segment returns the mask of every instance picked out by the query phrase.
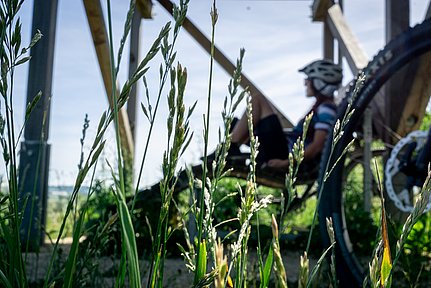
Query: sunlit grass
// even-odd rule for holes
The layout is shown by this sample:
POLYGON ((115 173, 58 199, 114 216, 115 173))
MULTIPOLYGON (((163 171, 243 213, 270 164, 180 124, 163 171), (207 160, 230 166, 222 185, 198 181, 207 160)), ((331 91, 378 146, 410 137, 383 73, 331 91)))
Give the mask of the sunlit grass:
MULTIPOLYGON (((313 229, 316 225, 319 197, 309 198, 297 211, 287 213, 289 204, 304 191, 294 182, 303 156, 306 131, 311 118, 307 117, 303 136, 298 141, 289 157, 291 164, 286 180, 285 191, 258 186, 256 182, 256 158, 258 151, 258 139, 253 136, 251 95, 240 87, 244 49, 240 50, 233 76, 228 85, 222 113, 224 126, 220 129, 215 161, 207 164, 208 135, 211 130, 210 121, 215 32, 218 16, 215 0, 210 14, 212 27, 212 47, 209 75, 207 113, 203 115, 205 160, 202 166, 203 176, 198 179, 189 173, 189 190, 176 197, 178 163, 193 137, 190 118, 197 103, 187 106, 184 100, 187 90, 187 69, 179 63, 175 45, 187 12, 189 2, 185 0, 174 8, 174 22, 164 26, 132 76, 124 85, 117 87, 117 77, 125 42, 129 33, 135 2, 131 0, 118 53, 114 53, 110 4, 108 0, 108 22, 113 100, 113 105, 100 116, 95 139, 80 139, 91 143, 89 152, 82 150, 76 182, 70 195, 50 197, 46 231, 53 244, 50 259, 42 285, 46 287, 95 287, 103 275, 98 274, 98 261, 109 245, 113 245, 113 266, 111 276, 114 287, 141 287, 145 280, 147 287, 163 287, 166 281, 165 272, 166 260, 172 248, 168 242, 178 230, 183 231, 186 239, 184 247, 180 247, 185 265, 189 271, 195 287, 244 287, 252 281, 261 287, 288 287, 287 271, 283 261, 282 234, 291 232, 300 227, 309 235, 306 248, 299 264, 298 287, 310 287, 326 276, 333 287, 337 286, 332 248, 336 242, 331 219, 326 219, 327 229, 331 244, 325 251, 309 251, 313 229), (126 104, 132 85, 139 84, 149 87, 144 74, 153 66, 157 67, 160 76, 156 95, 147 94, 147 105, 142 104, 142 110, 148 121, 149 128, 135 192, 128 182, 127 168, 130 163, 119 133, 119 110, 126 104), (160 211, 152 220, 138 218, 134 209, 136 200, 127 197, 137 192, 159 106, 164 96, 170 113, 165 121, 168 138, 162 162, 163 178, 159 183, 160 211), (230 143, 230 129, 237 107, 245 98, 247 102, 248 127, 250 132, 251 158, 247 179, 243 181, 230 177, 226 167, 226 158, 230 143), (106 130, 114 124, 116 128, 115 140, 117 156, 116 162, 107 164, 111 174, 105 187, 95 180, 96 165, 105 159, 102 155, 107 139, 106 130), (138 238, 137 225, 152 227, 146 236, 152 240, 151 250, 140 255, 138 251, 138 238), (61 252, 60 242, 63 237, 73 237, 65 262, 59 256, 61 252), (327 255, 331 260, 329 273, 320 275, 319 271, 327 255), (310 268, 310 253, 321 255, 315 266, 310 268), (89 194, 80 195, 84 181, 90 181, 89 194), (197 235, 191 235, 187 229, 187 224, 195 225, 197 235), (258 273, 249 269, 252 261, 256 261, 258 273), (153 63, 156 55, 161 55, 162 63, 153 63), (252 260, 249 256, 251 248, 258 256, 252 260), (141 256, 149 263, 149 267, 143 267, 141 256), (85 243, 79 239, 90 237, 85 243)), ((17 139, 15 131, 12 105, 14 67, 29 60, 25 55, 41 36, 37 33, 28 47, 21 49, 20 23, 15 18, 22 2, 18 1, 3 1, 1 5, 1 39, 2 73, 0 90, 7 114, 0 117, 0 135, 4 163, 7 169, 8 190, 0 196, 0 247, 4 255, 0 261, 0 287, 30 287, 25 264, 27 258, 26 247, 22 247, 20 235, 21 213, 19 206, 17 163, 19 153, 16 148, 17 139)), ((428 242, 430 225, 428 220, 419 221, 429 197, 430 184, 428 180, 414 211, 407 220, 397 244, 393 261, 394 267, 405 250, 415 253, 411 235, 419 235, 428 242)), ((362 187, 355 184, 364 172, 359 168, 352 172, 346 182, 347 199, 358 212, 362 187)), ((341 122, 336 123, 333 142, 338 141, 354 107, 349 107, 341 122)), ((379 278, 378 254, 370 267, 373 284, 383 280, 379 278)), ((376 227, 379 223, 381 209, 374 209, 370 215, 376 227)), ((390 277, 393 272, 386 269, 382 276, 390 277)), ((26 117, 36 103, 29 103, 26 117)), ((324 175, 331 172, 332 167, 325 167, 324 175)), ((88 125, 85 120, 83 133, 88 125)), ((379 204, 373 199, 373 207, 379 204)))

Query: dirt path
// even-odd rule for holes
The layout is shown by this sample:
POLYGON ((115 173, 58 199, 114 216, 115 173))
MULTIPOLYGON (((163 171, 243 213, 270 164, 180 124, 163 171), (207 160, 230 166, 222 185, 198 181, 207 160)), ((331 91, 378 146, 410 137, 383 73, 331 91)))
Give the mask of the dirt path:
MULTIPOLYGON (((164 287, 180 288, 191 287, 193 280, 193 276, 186 267, 182 258, 167 258, 165 264, 164 287)), ((27 258, 27 270, 30 281, 40 281, 44 278, 51 256, 52 250, 52 246, 45 245, 39 254, 30 253, 27 258)), ((97 286, 106 287, 112 287, 115 280, 115 271, 119 261, 115 261, 110 257, 101 257, 98 262, 100 275, 102 275, 97 286)), ((294 283, 298 280, 300 256, 303 254, 298 251, 282 251, 282 255, 289 283, 294 283)), ((251 251, 249 254, 249 261, 250 265, 249 270, 251 275, 256 275, 256 280, 259 274, 257 268, 256 253, 251 251)), ((148 278, 150 263, 147 259, 140 261, 141 273, 145 284, 148 278)), ((63 258, 65 259, 71 244, 63 244, 59 247, 62 251, 63 258)), ((316 264, 316 259, 310 259, 310 266, 312 267, 316 264)))

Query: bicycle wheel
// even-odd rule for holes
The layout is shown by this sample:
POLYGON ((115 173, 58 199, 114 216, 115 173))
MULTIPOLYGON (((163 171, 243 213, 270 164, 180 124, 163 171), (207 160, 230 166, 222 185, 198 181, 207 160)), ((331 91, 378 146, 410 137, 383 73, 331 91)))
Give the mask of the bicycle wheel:
MULTIPOLYGON (((388 79, 412 60, 431 50, 431 20, 427 20, 420 24, 400 35, 385 46, 373 59, 364 70, 366 77, 362 87, 356 95, 352 95, 353 91, 348 92, 345 100, 340 106, 339 118, 341 119, 346 112, 349 101, 354 109, 350 119, 343 129, 344 133, 336 143, 327 142, 322 160, 321 172, 319 178, 319 191, 321 191, 319 207, 319 213, 322 235, 327 235, 324 218, 332 217, 337 244, 335 248, 337 273, 341 287, 352 287, 361 286, 368 266, 363 266, 361 261, 357 261, 356 253, 350 244, 349 228, 343 220, 344 202, 344 182, 346 172, 345 165, 346 157, 341 157, 345 148, 352 139, 357 123, 361 123, 360 119, 369 103, 388 79), (333 167, 332 173, 324 181, 327 167, 333 167)), ((330 242, 327 237, 322 236, 325 246, 330 242)), ((333 140, 333 134, 328 138, 333 140)))
POLYGON ((387 152, 385 148, 378 148, 371 151, 371 158, 369 163, 365 162, 363 153, 357 153, 354 155, 349 154, 346 159, 344 174, 342 193, 340 201, 341 213, 341 219, 343 226, 347 228, 343 237, 349 250, 354 252, 352 256, 357 265, 362 267, 367 265, 375 244, 376 234, 380 225, 381 206, 379 180, 377 177, 382 177, 384 169, 384 158, 387 152), (370 166, 372 175, 369 187, 365 187, 365 169, 370 166), (358 239, 368 239, 368 241, 354 241, 358 239))

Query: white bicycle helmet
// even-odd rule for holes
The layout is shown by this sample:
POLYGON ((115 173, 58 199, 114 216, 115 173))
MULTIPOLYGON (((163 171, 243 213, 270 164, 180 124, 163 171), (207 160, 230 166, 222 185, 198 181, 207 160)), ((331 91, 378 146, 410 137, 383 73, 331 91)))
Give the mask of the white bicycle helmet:
POLYGON ((336 85, 341 84, 343 75, 342 72, 342 68, 331 61, 326 59, 324 60, 317 60, 312 62, 298 71, 305 73, 309 78, 314 79, 319 79, 329 84, 336 85))

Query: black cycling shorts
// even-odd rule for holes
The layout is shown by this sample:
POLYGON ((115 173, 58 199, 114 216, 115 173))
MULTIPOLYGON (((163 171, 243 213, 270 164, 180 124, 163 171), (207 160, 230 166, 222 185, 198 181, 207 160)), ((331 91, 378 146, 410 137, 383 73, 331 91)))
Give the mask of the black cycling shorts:
POLYGON ((258 138, 259 144, 259 152, 257 158, 257 163, 262 164, 266 162, 271 159, 287 159, 289 154, 289 148, 287 140, 277 115, 273 114, 262 119, 258 122, 255 128, 255 134, 258 138))

